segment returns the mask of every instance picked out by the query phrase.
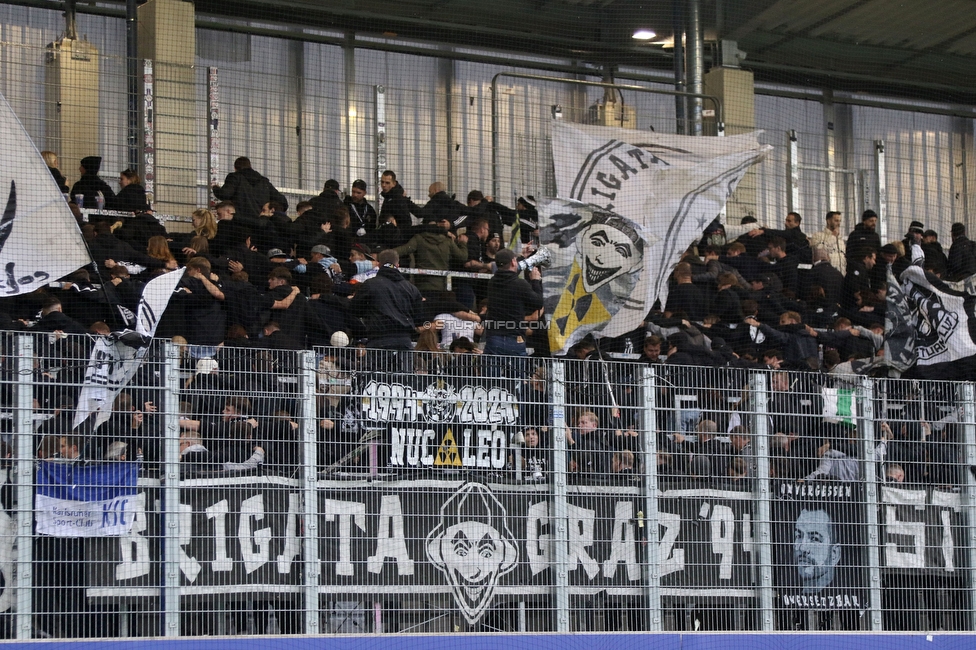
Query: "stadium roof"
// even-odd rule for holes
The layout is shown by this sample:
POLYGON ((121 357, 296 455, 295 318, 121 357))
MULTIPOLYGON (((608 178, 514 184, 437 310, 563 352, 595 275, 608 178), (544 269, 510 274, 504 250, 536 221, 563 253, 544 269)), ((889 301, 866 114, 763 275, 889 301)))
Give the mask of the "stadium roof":
MULTIPOLYGON (((976 0, 701 0, 701 13, 706 40, 733 39, 748 57, 742 63, 762 80, 969 102, 974 94, 972 81, 976 76, 976 0)), ((197 14, 282 23, 294 17, 296 26, 425 40, 465 47, 481 47, 559 57, 597 65, 671 67, 675 6, 668 0, 332 0, 196 0, 197 14), (652 29, 658 37, 644 42, 631 38, 636 28, 652 29)), ((713 49, 706 47, 706 61, 713 49)))

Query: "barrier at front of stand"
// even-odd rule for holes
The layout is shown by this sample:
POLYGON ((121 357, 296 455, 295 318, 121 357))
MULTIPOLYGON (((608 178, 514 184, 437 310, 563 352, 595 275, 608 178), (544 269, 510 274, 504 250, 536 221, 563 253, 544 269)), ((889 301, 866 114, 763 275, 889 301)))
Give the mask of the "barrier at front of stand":
MULTIPOLYGON (((972 386, 651 364, 499 357, 462 353, 323 348, 305 351, 154 345, 137 377, 114 398, 110 418, 97 429, 72 431, 74 402, 93 376, 90 338, 7 334, 3 339, 3 401, 7 460, 0 523, 1 621, 7 638, 245 637, 250 635, 407 634, 465 633, 465 642, 482 643, 477 633, 839 631, 955 632, 972 630, 972 472, 966 471, 974 450, 972 386)), ((721 638, 683 636, 685 645, 721 638)), ((646 637, 667 646, 679 636, 646 637)), ((731 636, 721 642, 733 646, 751 637, 731 636)))

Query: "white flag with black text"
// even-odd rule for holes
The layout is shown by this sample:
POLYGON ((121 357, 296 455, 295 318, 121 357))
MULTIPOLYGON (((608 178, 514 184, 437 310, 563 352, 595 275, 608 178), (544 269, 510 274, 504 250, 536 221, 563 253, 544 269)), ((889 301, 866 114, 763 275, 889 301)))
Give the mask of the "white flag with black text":
POLYGON ((184 273, 185 268, 156 277, 146 284, 137 312, 135 330, 128 329, 97 339, 86 372, 84 384, 79 399, 73 426, 78 427, 93 413, 97 414, 94 423, 95 428, 105 422, 111 415, 113 403, 116 397, 134 377, 147 352, 159 321, 184 273))
MULTIPOLYGON (((726 137, 692 137, 610 127, 591 126, 554 121, 552 125, 552 148, 558 197, 592 204, 639 224, 646 238, 656 241, 643 252, 643 270, 633 289, 634 298, 650 307, 657 298, 666 303, 668 275, 682 254, 718 215, 749 167, 763 160, 772 147, 758 144, 758 132, 726 137)), ((620 311, 601 332, 603 337, 619 336, 634 329, 631 310, 620 311)))
POLYGON ((77 223, 49 169, 7 101, 0 94, 0 133, 4 134, 3 145, 0 149, 0 206, 4 210, 0 222, 0 295, 7 296, 30 292, 79 269, 92 261, 77 223))

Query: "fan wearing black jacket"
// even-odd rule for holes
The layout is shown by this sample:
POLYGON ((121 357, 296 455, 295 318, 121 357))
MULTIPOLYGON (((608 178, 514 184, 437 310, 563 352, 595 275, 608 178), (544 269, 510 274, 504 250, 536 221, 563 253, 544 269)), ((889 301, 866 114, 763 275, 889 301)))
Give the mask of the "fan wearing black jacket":
POLYGON ((97 207, 97 195, 101 191, 107 206, 111 206, 116 194, 107 183, 98 176, 102 158, 97 156, 89 156, 81 159, 80 172, 82 177, 72 186, 70 194, 73 200, 79 194, 84 195, 83 204, 78 207, 93 209, 97 207))
POLYGON ((376 257, 381 266, 376 275, 358 286, 356 293, 350 302, 351 311, 361 316, 364 320, 369 347, 388 350, 410 350, 412 336, 417 325, 421 324, 423 299, 419 290, 402 275, 398 269, 399 257, 395 250, 384 250, 376 257))
POLYGON ((497 271, 488 284, 488 306, 484 322, 486 343, 483 354, 519 356, 527 356, 524 333, 527 328, 526 318, 539 310, 543 307, 543 296, 540 270, 534 268, 528 273, 529 281, 518 277, 518 268, 515 255, 510 249, 503 249, 496 254, 497 271))
POLYGON ((389 217, 395 218, 397 228, 408 229, 412 224, 410 207, 412 202, 405 195, 403 187, 399 184, 395 172, 386 169, 381 176, 381 196, 383 200, 379 215, 381 224, 386 223, 389 217))
POLYGON ((145 188, 138 173, 131 169, 121 171, 119 176, 120 192, 109 202, 109 207, 114 210, 127 212, 140 213, 144 211, 149 207, 147 201, 145 188))
POLYGON ((248 227, 256 225, 259 213, 264 205, 270 201, 275 201, 281 204, 286 211, 288 207, 288 201, 273 185, 270 181, 252 168, 250 160, 246 157, 238 157, 234 163, 235 171, 227 175, 223 186, 214 185, 212 189, 214 196, 221 201, 231 201, 236 208, 238 220, 248 227))

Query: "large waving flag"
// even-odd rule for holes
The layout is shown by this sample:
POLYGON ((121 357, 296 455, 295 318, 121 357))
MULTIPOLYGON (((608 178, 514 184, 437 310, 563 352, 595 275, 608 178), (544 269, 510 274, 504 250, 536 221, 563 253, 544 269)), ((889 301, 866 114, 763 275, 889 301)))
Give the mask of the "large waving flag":
POLYGON ((93 427, 99 426, 110 418, 114 399, 134 377, 147 352, 159 321, 184 273, 184 269, 156 277, 146 284, 137 311, 135 330, 125 330, 97 339, 86 372, 84 384, 80 394, 73 424, 76 429, 93 413, 97 413, 93 427))
POLYGON ((914 362, 920 377, 951 380, 960 379, 971 380, 976 363, 976 275, 959 282, 943 281, 915 264, 903 271, 898 282, 889 271, 886 320, 885 361, 898 372, 905 372, 914 362))
MULTIPOLYGON (((699 137, 672 135, 618 128, 582 125, 553 121, 552 146, 558 197, 596 205, 606 212, 612 212, 639 225, 646 240, 655 241, 643 251, 643 268, 633 287, 633 299, 649 308, 657 298, 666 302, 668 275, 684 251, 721 212, 723 207, 748 169, 766 156, 772 147, 759 144, 755 133, 724 137, 699 137)), ((613 313, 600 335, 610 337, 621 335, 634 329, 633 309, 613 313)))
POLYGON ((43 461, 38 465, 35 504, 36 531, 40 534, 62 537, 89 537, 127 535, 132 527, 138 474, 138 463, 121 461, 89 465, 56 461, 43 461))
POLYGON ((0 205, 5 207, 0 221, 0 294, 11 295, 30 292, 90 263, 91 259, 77 223, 47 166, 5 98, 0 95, 0 133, 5 134, 0 151, 0 205))
POLYGON ((646 235, 640 225, 619 215, 591 205, 559 199, 542 201, 538 206, 540 242, 551 253, 551 264, 544 276, 545 310, 550 318, 548 328, 550 348, 554 354, 563 354, 575 343, 590 333, 603 336, 607 327, 615 320, 623 332, 631 331, 641 324, 649 308, 646 293, 637 291, 649 263, 647 252, 657 238, 646 235))

